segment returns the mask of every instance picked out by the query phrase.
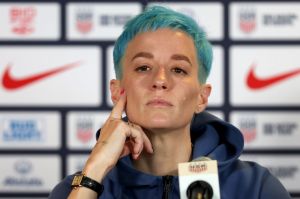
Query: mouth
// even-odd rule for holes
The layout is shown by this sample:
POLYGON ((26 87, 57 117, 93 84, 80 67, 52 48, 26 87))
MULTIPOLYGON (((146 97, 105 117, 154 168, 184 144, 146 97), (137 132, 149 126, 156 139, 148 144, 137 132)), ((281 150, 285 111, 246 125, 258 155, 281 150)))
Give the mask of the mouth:
POLYGON ((170 102, 162 99, 154 99, 149 101, 145 104, 148 106, 155 107, 171 107, 174 105, 170 102))

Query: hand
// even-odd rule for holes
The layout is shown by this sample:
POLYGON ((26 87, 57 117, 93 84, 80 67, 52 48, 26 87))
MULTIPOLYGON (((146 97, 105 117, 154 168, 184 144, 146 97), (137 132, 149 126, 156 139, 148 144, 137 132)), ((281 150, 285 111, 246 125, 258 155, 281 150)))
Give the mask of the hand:
POLYGON ((101 129, 100 136, 89 157, 87 162, 83 170, 86 175, 96 180, 101 181, 104 176, 114 167, 118 160, 120 158, 129 154, 131 154, 133 159, 137 159, 143 150, 144 148, 148 153, 153 153, 152 145, 140 126, 122 121, 122 113, 125 108, 126 102, 126 95, 124 91, 121 95, 119 100, 114 107, 109 117, 101 129))

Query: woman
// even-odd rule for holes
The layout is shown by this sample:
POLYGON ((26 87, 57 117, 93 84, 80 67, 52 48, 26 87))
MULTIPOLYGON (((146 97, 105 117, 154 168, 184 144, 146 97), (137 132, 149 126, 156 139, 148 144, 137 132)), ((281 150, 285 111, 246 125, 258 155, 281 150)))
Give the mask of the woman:
POLYGON ((106 198, 179 198, 178 174, 177 167, 178 163, 187 162, 202 156, 207 156, 218 161, 221 196, 228 199, 241 198, 289 198, 288 194, 276 178, 271 175, 266 169, 254 163, 242 162, 238 160, 243 148, 243 141, 241 133, 234 127, 203 112, 207 104, 211 90, 211 86, 205 82, 210 70, 212 57, 212 51, 203 31, 191 18, 163 7, 155 6, 145 11, 130 21, 126 26, 124 31, 115 44, 114 53, 114 61, 117 79, 111 81, 110 86, 113 101, 115 105, 110 116, 102 128, 100 136, 88 159, 82 172, 75 176, 69 176, 55 188, 49 198, 106 198), (128 119, 128 123, 121 119, 124 110, 128 119), (87 183, 79 187, 83 177, 87 183), (74 189, 71 187, 72 180, 74 189))

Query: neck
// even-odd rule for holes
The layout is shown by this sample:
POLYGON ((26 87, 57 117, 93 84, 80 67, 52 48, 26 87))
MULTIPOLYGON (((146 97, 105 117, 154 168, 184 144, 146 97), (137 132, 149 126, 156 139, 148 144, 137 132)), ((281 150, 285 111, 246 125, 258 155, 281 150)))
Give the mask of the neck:
POLYGON ((138 160, 133 161, 134 167, 139 170, 143 172, 148 173, 159 176, 170 175, 178 175, 178 163, 187 162, 190 160, 191 155, 192 151, 192 147, 190 135, 190 129, 189 125, 183 129, 178 129, 166 132, 165 130, 146 130, 145 134, 146 133, 150 140, 152 144, 154 151, 153 155, 146 152, 142 153, 138 160))

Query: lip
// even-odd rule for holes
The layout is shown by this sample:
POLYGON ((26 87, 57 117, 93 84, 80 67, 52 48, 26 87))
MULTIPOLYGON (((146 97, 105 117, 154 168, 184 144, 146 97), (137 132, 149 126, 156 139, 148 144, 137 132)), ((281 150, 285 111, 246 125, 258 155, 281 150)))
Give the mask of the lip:
POLYGON ((148 106, 161 107, 170 107, 174 105, 170 102, 163 99, 154 99, 149 101, 145 104, 148 106))

